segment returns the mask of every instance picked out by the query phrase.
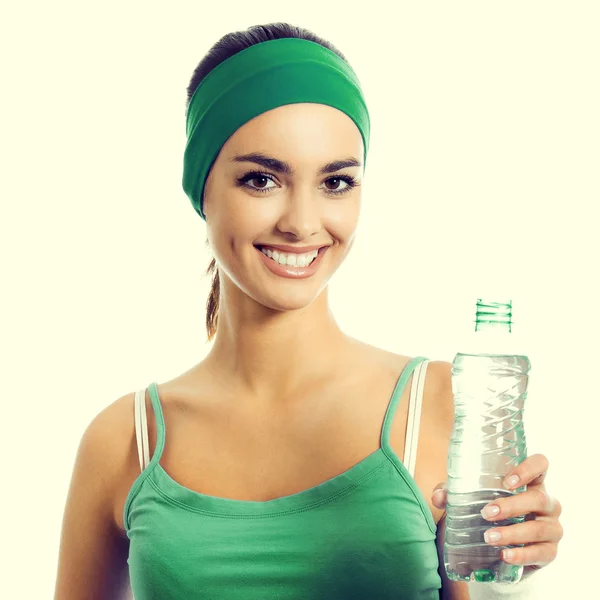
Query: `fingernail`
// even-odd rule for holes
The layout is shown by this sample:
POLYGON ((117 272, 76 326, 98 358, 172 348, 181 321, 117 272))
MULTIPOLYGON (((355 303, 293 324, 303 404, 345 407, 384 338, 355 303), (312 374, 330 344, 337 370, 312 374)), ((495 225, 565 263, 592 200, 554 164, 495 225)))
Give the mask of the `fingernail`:
POLYGON ((507 560, 511 560, 514 556, 514 552, 511 550, 504 550, 503 553, 503 559, 507 560))
POLYGON ((485 518, 490 518, 495 516, 500 513, 500 508, 496 505, 491 504, 493 505, 486 505, 481 511, 482 516, 485 518))
POLYGON ((485 531, 484 536, 485 541, 488 543, 492 542, 496 542, 502 538, 501 533, 497 531, 491 531, 487 530, 489 531, 485 531))
POLYGON ((503 484, 506 489, 510 489, 517 486, 517 485, 519 481, 519 477, 516 475, 511 475, 511 476, 505 479, 503 483, 503 484))

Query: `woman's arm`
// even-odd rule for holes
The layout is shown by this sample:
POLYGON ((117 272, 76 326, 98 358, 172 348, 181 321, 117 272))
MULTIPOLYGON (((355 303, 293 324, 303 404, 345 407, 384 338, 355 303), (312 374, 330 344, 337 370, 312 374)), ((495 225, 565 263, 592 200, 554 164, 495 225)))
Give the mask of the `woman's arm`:
MULTIPOLYGON (((63 518, 54 600, 117 600, 131 598, 127 565, 129 541, 117 528, 114 517, 115 495, 119 474, 127 463, 130 441, 126 433, 127 419, 123 420, 129 395, 110 405, 94 418, 83 434, 77 453, 63 518)), ((133 423, 133 407, 129 420, 133 423)))

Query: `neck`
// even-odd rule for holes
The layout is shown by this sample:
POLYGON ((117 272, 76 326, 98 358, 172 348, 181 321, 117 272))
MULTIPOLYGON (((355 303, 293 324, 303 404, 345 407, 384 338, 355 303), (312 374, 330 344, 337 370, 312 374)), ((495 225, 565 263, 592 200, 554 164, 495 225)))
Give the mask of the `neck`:
POLYGON ((339 328, 328 306, 327 288, 312 302, 302 309, 287 311, 269 309, 248 297, 234 298, 222 282, 221 304, 219 308, 218 326, 213 345, 204 363, 223 382, 227 382, 227 386, 242 392, 245 396, 258 399, 262 402, 277 404, 278 400, 291 395, 309 382, 323 378, 338 364, 349 339, 339 328))

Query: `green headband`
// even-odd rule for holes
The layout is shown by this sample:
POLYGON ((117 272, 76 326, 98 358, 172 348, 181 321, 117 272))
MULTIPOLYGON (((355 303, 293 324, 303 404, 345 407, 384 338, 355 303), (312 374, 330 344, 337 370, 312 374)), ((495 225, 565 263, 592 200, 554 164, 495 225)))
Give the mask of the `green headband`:
POLYGON ((335 53, 315 42, 294 38, 284 38, 259 43, 243 50, 216 66, 203 80, 193 94, 188 109, 186 124, 187 141, 184 154, 183 188, 197 213, 205 220, 202 204, 204 185, 210 169, 221 148, 230 136, 245 123, 262 113, 283 105, 308 102, 329 105, 347 114, 357 126, 363 138, 365 166, 370 134, 370 120, 358 79, 351 67, 335 53))

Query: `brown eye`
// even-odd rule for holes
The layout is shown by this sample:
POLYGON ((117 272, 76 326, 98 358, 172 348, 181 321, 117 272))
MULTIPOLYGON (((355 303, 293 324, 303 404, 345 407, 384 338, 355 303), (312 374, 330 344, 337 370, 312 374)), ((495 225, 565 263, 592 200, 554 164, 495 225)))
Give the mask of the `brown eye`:
MULTIPOLYGON (((341 178, 338 177, 328 178, 327 182, 337 182, 338 184, 343 181, 341 178)), ((328 189, 337 191, 339 188, 339 186, 334 186, 336 187, 328 187, 328 189)))
POLYGON ((349 192, 358 185, 359 185, 355 178, 348 175, 341 175, 337 176, 331 177, 325 180, 326 191, 331 195, 339 195, 344 194, 349 192), (342 181, 345 185, 342 187, 338 186, 342 181), (328 184, 332 184, 331 186, 328 184))
POLYGON ((264 184, 264 186, 262 185, 257 185, 253 187, 262 188, 267 184, 268 178, 264 176, 257 176, 259 177, 254 177, 250 180, 248 181, 262 181, 264 184))
POLYGON ((268 174, 255 171, 251 171, 240 177, 237 181, 240 186, 247 188, 256 192, 265 193, 277 187, 272 177, 268 174), (273 186, 266 187, 267 182, 273 182, 273 186), (258 181, 263 183, 256 186, 253 182, 258 181))

